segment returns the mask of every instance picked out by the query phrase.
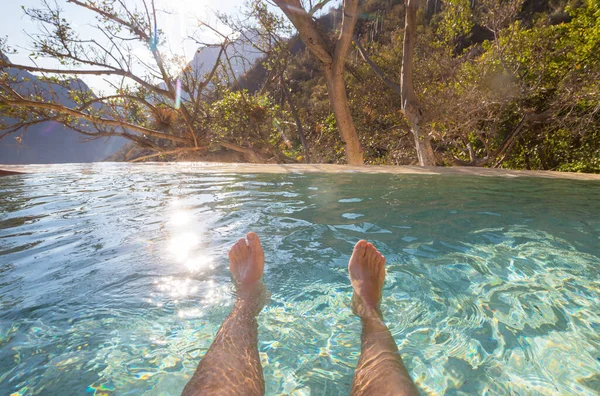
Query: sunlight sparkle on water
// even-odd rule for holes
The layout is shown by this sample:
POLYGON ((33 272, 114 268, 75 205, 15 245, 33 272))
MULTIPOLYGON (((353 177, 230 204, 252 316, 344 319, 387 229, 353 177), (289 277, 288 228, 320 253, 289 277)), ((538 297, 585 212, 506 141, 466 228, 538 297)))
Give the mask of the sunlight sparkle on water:
POLYGON ((215 269, 214 259, 212 257, 201 255, 199 255, 185 261, 184 265, 191 271, 197 271, 205 269, 215 269))
POLYGON ((193 295, 197 293, 199 289, 197 285, 194 285, 192 280, 188 278, 184 279, 178 279, 171 277, 163 277, 157 286, 158 290, 164 292, 173 298, 186 297, 184 296, 193 295))
POLYGON ((182 391, 236 301, 235 286, 227 269, 227 249, 250 229, 262 237, 266 257, 264 281, 271 298, 257 318, 259 352, 264 374, 266 395, 348 395, 360 352, 360 321, 351 312, 352 291, 346 268, 352 247, 360 237, 373 242, 388 260, 382 310, 408 371, 424 394, 599 395, 600 352, 598 341, 600 294, 600 221, 600 186, 595 182, 524 179, 479 178, 463 176, 348 174, 251 174, 194 169, 188 164, 130 165, 102 164, 47 166, 40 173, 2 179, 0 194, 12 199, 0 201, 4 221, 0 221, 0 299, 8 322, 1 326, 0 394, 93 394, 173 394, 182 391))
POLYGON ((178 211, 174 213, 173 214, 169 221, 172 225, 177 226, 181 226, 189 223, 191 218, 189 213, 185 211, 178 211))
POLYGON ((197 235, 191 232, 186 232, 181 234, 174 236, 169 242, 168 250, 174 257, 177 262, 183 262, 187 259, 191 252, 199 243, 199 239, 197 235))

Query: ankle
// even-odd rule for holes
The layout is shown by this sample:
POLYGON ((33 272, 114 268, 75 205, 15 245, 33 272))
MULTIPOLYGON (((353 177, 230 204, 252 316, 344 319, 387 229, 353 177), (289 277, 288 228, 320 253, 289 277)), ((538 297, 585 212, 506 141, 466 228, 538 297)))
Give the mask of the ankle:
POLYGON ((236 286, 236 293, 239 299, 247 300, 248 299, 254 299, 258 297, 266 292, 266 288, 262 280, 260 280, 249 284, 245 284, 239 283, 236 286))
POLYGON ((383 322, 383 316, 379 307, 372 307, 362 306, 355 314, 360 317, 363 322, 367 321, 368 322, 375 321, 379 322, 383 322))
POLYGON ((266 304, 270 296, 268 291, 262 281, 259 281, 252 284, 246 285, 239 284, 237 287, 237 299, 235 305, 236 309, 254 315, 258 315, 258 314, 266 304))
POLYGON ((380 313, 378 315, 374 315, 365 317, 361 317, 361 322, 363 330, 363 335, 375 335, 382 334, 389 331, 380 313))

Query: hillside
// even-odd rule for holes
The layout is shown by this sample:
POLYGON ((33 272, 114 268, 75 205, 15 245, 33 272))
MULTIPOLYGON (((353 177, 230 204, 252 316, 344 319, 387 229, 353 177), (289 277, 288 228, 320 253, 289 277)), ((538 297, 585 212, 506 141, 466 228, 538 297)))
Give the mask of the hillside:
MULTIPOLYGON (((422 119, 421 127, 431 140, 438 165, 459 165, 589 172, 600 172, 600 4, 598 0, 583 1, 515 0, 499 3, 486 0, 476 3, 460 0, 442 2, 428 2, 431 8, 418 10, 413 79, 422 119)), ((399 88, 401 77, 405 8, 403 0, 372 0, 362 3, 355 34, 366 55, 353 45, 346 60, 346 88, 350 108, 367 164, 416 164, 416 154, 410 128, 401 110, 401 100, 393 88, 399 88), (374 64, 377 70, 366 61, 365 56, 374 64)), ((261 63, 240 79, 242 88, 257 94, 267 82, 272 100, 280 104, 286 97, 284 90, 290 91, 285 108, 291 112, 294 105, 307 142, 307 150, 302 150, 300 136, 292 136, 294 157, 306 151, 314 162, 345 163, 343 143, 339 136, 321 66, 312 53, 297 44, 289 48, 290 58, 283 74, 284 81, 266 82, 267 71, 261 63)), ((319 19, 319 24, 333 42, 340 27, 341 11, 336 9, 319 19)))
MULTIPOLYGON (((37 43, 41 56, 67 58, 75 65, 89 64, 72 55, 71 47, 86 52, 102 65, 109 58, 108 74, 126 75, 130 83, 114 96, 100 99, 120 120, 102 119, 88 107, 74 116, 70 109, 46 110, 46 117, 68 121, 72 116, 113 129, 103 133, 124 136, 136 143, 120 149, 111 160, 221 160, 281 163, 295 162, 443 166, 462 166, 588 172, 600 172, 600 0, 483 0, 476 2, 465 0, 429 1, 421 7, 413 1, 389 0, 344 1, 342 7, 353 7, 350 14, 335 7, 320 15, 308 10, 290 11, 290 2, 276 1, 285 14, 277 13, 266 2, 257 0, 249 3, 239 18, 225 19, 240 38, 232 42, 223 39, 228 51, 213 68, 222 48, 211 46, 200 48, 186 68, 180 65, 166 72, 160 47, 150 47, 156 65, 146 65, 139 76, 131 76, 131 70, 120 68, 121 61, 93 45, 85 46, 71 35, 52 41, 62 52, 46 47, 43 39, 37 43), (154 85, 157 78, 165 83, 154 85)), ((135 25, 131 38, 120 37, 122 49, 128 48, 128 39, 148 43, 152 18, 141 24, 123 3, 114 3, 110 19, 103 22, 113 30, 135 25)), ((12 99, 8 88, 6 100, 22 118, 29 107, 49 108, 47 103, 25 103, 12 99)), ((64 24, 50 13, 32 13, 43 24, 64 24)), ((104 16, 105 10, 89 4, 88 8, 104 16)), ((52 32, 45 39, 54 40, 52 32)))
MULTIPOLYGON (((92 140, 56 122, 50 121, 28 127, 26 130, 21 129, 0 140, 0 164, 33 164, 90 162, 101 161, 113 154, 125 144, 125 140, 120 138, 107 138, 92 140)), ((73 103, 69 96, 68 89, 62 86, 39 81, 38 77, 26 71, 12 69, 8 69, 8 73, 15 77, 19 82, 19 93, 24 94, 33 91, 33 87, 49 87, 45 91, 53 91, 60 102, 69 105, 73 103)), ((90 91, 82 80, 73 80, 70 88, 85 91, 90 91)), ((2 121, 9 123, 14 120, 4 117, 2 121)))

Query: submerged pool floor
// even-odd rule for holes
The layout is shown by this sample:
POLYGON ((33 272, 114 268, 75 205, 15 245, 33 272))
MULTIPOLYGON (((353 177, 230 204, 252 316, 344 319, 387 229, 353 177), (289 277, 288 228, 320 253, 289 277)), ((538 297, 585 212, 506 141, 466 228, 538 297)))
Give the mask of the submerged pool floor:
POLYGON ((600 181, 442 175, 288 172, 282 174, 241 172, 225 169, 206 171, 183 164, 167 166, 90 164, 32 167, 36 173, 0 178, 0 394, 180 394, 233 304, 233 291, 227 269, 226 250, 251 229, 261 236, 266 255, 265 280, 272 299, 259 316, 259 347, 268 394, 348 395, 360 349, 360 321, 349 310, 351 291, 346 266, 354 243, 362 237, 374 243, 388 261, 382 311, 409 371, 422 393, 447 394, 596 395, 600 387, 600 181))

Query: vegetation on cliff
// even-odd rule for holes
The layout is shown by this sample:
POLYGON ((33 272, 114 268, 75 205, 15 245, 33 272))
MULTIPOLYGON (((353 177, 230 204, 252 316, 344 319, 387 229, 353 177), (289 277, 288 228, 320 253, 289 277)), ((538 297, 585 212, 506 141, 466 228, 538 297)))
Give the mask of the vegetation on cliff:
MULTIPOLYGON (((2 137, 23 133, 23 127, 47 120, 58 121, 90 137, 121 136, 134 143, 118 155, 123 160, 225 159, 258 162, 306 162, 388 164, 460 165, 590 172, 600 172, 600 0, 430 0, 420 6, 413 0, 349 0, 316 18, 329 1, 308 5, 296 0, 277 0, 283 15, 259 0, 248 1, 244 15, 220 17, 233 33, 219 36, 217 61, 203 73, 175 57, 169 57, 151 8, 126 9, 116 0, 71 1, 98 15, 98 28, 108 39, 108 44, 85 40, 54 7, 26 10, 27 14, 47 27, 47 34, 34 36, 34 56, 57 58, 63 66, 59 71, 13 64, 6 58, 0 61, 0 110, 4 117, 2 137), (121 78, 112 94, 98 95, 72 89, 70 103, 61 103, 44 87, 23 91, 19 77, 8 70, 24 70, 40 74, 53 84, 70 85, 74 77, 94 73, 121 78), (243 73, 236 72, 233 42, 246 38, 263 57, 243 73), (146 44, 152 54, 153 64, 140 64, 126 52, 131 40, 146 44)), ((2 53, 10 54, 9 42, 2 42, 2 53)))

